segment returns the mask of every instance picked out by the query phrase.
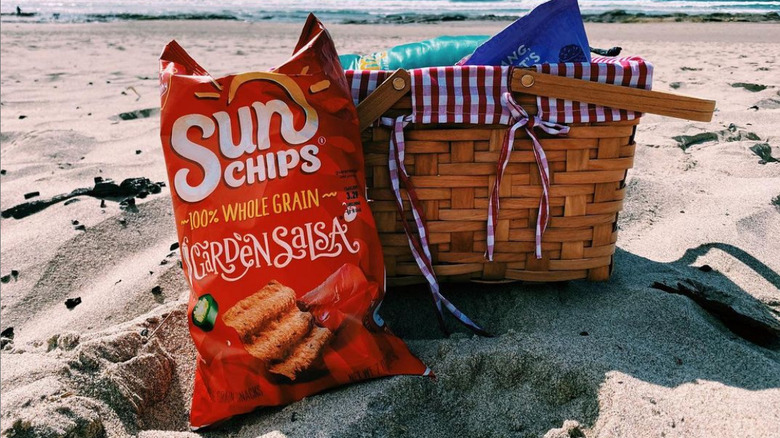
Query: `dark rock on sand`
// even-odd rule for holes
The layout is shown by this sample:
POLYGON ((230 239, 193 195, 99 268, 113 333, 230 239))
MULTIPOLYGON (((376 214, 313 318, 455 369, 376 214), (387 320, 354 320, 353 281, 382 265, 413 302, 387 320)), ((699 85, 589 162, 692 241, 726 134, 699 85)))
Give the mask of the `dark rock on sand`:
POLYGON ((170 245, 170 251, 174 251, 178 249, 179 248, 179 244, 178 242, 174 242, 174 243, 170 245))
POLYGON ((18 277, 19 273, 17 270, 10 270, 12 271, 8 274, 1 277, 0 278, 0 282, 5 283, 9 283, 12 278, 16 281, 18 277))
POLYGON ((79 305, 82 301, 80 297, 76 297, 74 298, 69 298, 65 300, 65 305, 69 310, 74 308, 79 305))
POLYGON ((14 339, 15 334, 14 333, 14 328, 12 327, 8 327, 5 329, 1 331, 3 332, 0 332, 0 337, 6 338, 9 339, 14 339))
POLYGON ((40 192, 36 191, 32 192, 31 192, 24 194, 24 199, 29 199, 40 196, 40 192))

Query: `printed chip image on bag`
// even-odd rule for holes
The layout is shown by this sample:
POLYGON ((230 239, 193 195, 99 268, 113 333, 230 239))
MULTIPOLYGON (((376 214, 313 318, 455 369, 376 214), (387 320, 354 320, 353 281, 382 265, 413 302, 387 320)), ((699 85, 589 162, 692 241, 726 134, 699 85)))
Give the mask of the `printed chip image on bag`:
POLYGON ((365 195, 366 187, 357 113, 332 40, 320 22, 310 14, 290 60, 270 72, 252 72, 213 78, 173 40, 162 51, 160 69, 161 101, 161 138, 168 173, 184 273, 191 290, 188 311, 190 332, 198 352, 190 422, 194 430, 258 407, 286 404, 335 386, 389 375, 430 375, 428 368, 408 350, 403 341, 393 335, 376 312, 384 294, 385 270, 378 234, 365 195))

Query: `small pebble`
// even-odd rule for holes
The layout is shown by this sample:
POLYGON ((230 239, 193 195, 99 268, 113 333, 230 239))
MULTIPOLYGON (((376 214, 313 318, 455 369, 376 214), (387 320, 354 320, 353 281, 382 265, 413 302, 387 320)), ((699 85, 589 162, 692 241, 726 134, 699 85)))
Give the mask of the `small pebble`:
POLYGON ((149 332, 148 329, 145 328, 140 332, 141 336, 147 336, 149 332))
POLYGON ((85 225, 81 224, 75 226, 74 229, 80 231, 86 231, 86 229, 85 225))
POLYGON ((0 332, 0 336, 10 339, 13 339, 15 334, 14 333, 14 329, 13 327, 9 327, 0 332))
POLYGON ((75 297, 77 298, 70 298, 65 300, 65 305, 68 309, 72 309, 79 305, 82 301, 80 297, 75 297))
POLYGON ((18 119, 22 120, 20 119, 24 119, 28 117, 25 115, 19 115, 18 118, 18 119))
POLYGON ((154 295, 158 295, 162 293, 162 289, 160 285, 153 287, 151 291, 154 295))
POLYGON ((0 169, 0 175, 4 175, 8 172, 4 169, 0 169))
POLYGON ((176 242, 170 245, 170 251, 174 251, 178 249, 179 248, 179 244, 180 243, 176 242))
POLYGON ((73 226, 79 225, 79 221, 77 220, 72 220, 71 222, 73 226))
POLYGON ((141 154, 143 152, 140 150, 136 150, 135 153, 137 155, 141 154))

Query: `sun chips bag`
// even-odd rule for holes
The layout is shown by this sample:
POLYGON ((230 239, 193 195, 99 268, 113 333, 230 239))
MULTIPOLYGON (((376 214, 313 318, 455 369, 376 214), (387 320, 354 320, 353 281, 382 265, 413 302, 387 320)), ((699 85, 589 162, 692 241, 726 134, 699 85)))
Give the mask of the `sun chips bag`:
POLYGON ((191 288, 188 313, 190 331, 198 352, 190 423, 196 429, 260 406, 282 405, 334 386, 365 379, 398 374, 427 375, 427 367, 410 353, 405 344, 388 330, 376 311, 383 297, 385 272, 379 238, 365 196, 365 178, 357 115, 334 45, 321 23, 310 15, 291 59, 271 72, 254 72, 213 78, 172 40, 161 55, 161 136, 169 178, 184 272, 191 288))

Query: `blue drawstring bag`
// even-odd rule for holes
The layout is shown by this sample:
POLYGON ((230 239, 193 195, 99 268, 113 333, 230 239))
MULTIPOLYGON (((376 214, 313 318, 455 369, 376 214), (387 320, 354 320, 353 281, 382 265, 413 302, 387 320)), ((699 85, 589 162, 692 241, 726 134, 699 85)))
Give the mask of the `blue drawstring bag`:
POLYGON ((476 65, 529 66, 542 63, 575 62, 590 62, 589 46, 577 0, 552 0, 538 6, 527 15, 519 19, 477 48, 470 57, 457 63, 463 65, 476 65))

